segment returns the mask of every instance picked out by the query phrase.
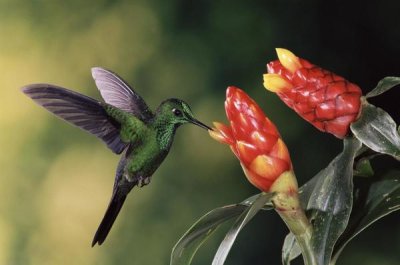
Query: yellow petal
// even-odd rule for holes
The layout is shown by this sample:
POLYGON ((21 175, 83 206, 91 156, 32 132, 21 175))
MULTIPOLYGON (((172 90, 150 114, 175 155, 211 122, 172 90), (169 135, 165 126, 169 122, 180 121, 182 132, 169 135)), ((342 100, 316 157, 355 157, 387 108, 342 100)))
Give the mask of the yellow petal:
POLYGON ((234 140, 232 137, 232 132, 231 128, 224 124, 219 122, 213 122, 214 128, 215 126, 215 131, 221 135, 221 137, 217 136, 220 138, 222 137, 225 138, 225 142, 229 144, 232 144, 234 140))
POLYGON ((252 185, 253 185, 262 191, 267 192, 269 192, 269 190, 271 186, 273 183, 273 181, 260 176, 248 169, 241 163, 241 165, 246 177, 252 185))
POLYGON ((249 166, 249 169, 262 177, 263 177, 269 180, 275 180, 282 172, 285 166, 280 159, 275 158, 265 155, 259 155, 253 160, 249 166))
POLYGON ((280 48, 276 48, 276 50, 278 57, 279 60, 284 67, 292 73, 293 73, 299 69, 303 67, 302 66, 300 62, 298 57, 296 56, 290 51, 286 49, 280 48))
POLYGON ((226 128, 226 125, 222 123, 218 122, 213 122, 214 127, 218 130, 222 130, 226 128))
POLYGON ((281 159, 285 161, 287 161, 288 164, 292 164, 291 163, 289 152, 285 144, 281 138, 279 138, 276 143, 272 149, 270 153, 270 155, 281 159))
POLYGON ((228 142, 226 138, 220 133, 218 131, 212 130, 208 130, 210 136, 215 140, 221 143, 228 144, 228 142))
POLYGON ((265 74, 263 75, 264 81, 264 87, 268 90, 275 93, 279 92, 283 92, 288 89, 290 89, 294 86, 291 83, 279 75, 277 74, 265 74))

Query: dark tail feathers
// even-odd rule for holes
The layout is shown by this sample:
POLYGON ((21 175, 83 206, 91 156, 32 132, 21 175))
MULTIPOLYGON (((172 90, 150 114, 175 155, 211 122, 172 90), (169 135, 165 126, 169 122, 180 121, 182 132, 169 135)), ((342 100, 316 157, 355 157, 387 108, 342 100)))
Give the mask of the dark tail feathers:
POLYGON ((97 243, 99 246, 103 243, 107 236, 120 211, 125 201, 127 195, 123 196, 119 196, 114 193, 105 214, 95 234, 94 238, 92 242, 92 247, 97 243))

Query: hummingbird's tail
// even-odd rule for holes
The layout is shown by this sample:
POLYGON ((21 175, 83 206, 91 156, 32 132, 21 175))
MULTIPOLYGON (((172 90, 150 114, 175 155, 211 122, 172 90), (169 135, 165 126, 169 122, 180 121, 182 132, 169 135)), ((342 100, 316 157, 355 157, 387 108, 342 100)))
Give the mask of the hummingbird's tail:
POLYGON ((117 193, 114 193, 104 216, 96 232, 92 242, 92 247, 96 244, 101 245, 104 241, 106 238, 122 207, 125 201, 126 197, 126 195, 122 196, 117 195, 117 193))
POLYGON ((105 142, 112 151, 119 154, 124 150, 127 145, 127 143, 122 142, 119 136, 120 124, 110 117, 104 109, 104 104, 91 98, 68 89, 48 84, 33 84, 22 88, 22 91, 35 102, 62 119, 86 131, 95 135, 105 142))

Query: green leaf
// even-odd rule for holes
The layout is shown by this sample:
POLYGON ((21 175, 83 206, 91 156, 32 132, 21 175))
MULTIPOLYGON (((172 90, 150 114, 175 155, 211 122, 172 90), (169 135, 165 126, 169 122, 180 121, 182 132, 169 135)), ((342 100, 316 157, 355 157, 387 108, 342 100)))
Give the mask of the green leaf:
POLYGON ((282 264, 285 265, 290 265, 290 262, 301 254, 301 250, 299 245, 298 245, 294 235, 291 233, 289 233, 285 238, 282 250, 282 264))
POLYGON ((400 159, 400 138, 395 121, 394 121, 390 115, 383 110, 372 105, 364 101, 360 118, 355 122, 351 124, 351 129, 354 135, 365 145, 377 152, 391 155, 397 159, 400 159))
POLYGON ((170 265, 186 265, 190 264, 195 254, 204 241, 218 228, 220 224, 233 218, 238 216, 250 207, 242 205, 230 205, 218 208, 217 208, 209 212, 198 220, 180 239, 176 244, 173 249, 171 255, 170 265))
MULTIPOLYGON (((262 193, 258 194, 257 194, 250 197, 241 202, 240 204, 243 205, 250 207, 254 202, 262 193)), ((260 209, 265 210, 270 210, 274 209, 273 204, 269 201, 260 209)))
POLYGON ((300 200, 307 210, 313 224, 313 232, 311 240, 311 245, 317 264, 322 265, 329 264, 334 245, 339 237, 345 229, 347 225, 352 207, 353 197, 352 198, 353 185, 352 181, 353 173, 353 161, 358 151, 361 147, 361 143, 354 137, 344 139, 344 150, 325 169, 320 172, 300 189, 300 200))
MULTIPOLYGON (((239 204, 226 206, 214 209, 202 217, 183 235, 173 248, 171 255, 170 265, 185 265, 190 264, 197 251, 200 247, 219 226, 221 224, 240 215, 250 207, 258 197, 264 193, 260 193, 249 197, 239 204)), ((269 203, 264 205, 261 209, 266 210, 273 209, 272 204, 269 203)), ((272 197, 273 194, 267 194, 272 197)))
POLYGON ((379 82, 377 86, 365 96, 367 98, 374 97, 379 95, 387 91, 395 86, 400 84, 400 77, 386 77, 379 81, 379 82))
POLYGON ((360 159, 360 160, 356 162, 355 170, 354 171, 354 175, 357 176, 366 177, 370 177, 374 175, 374 172, 370 163, 370 160, 368 159, 360 159))
POLYGON ((356 190, 360 197, 358 201, 356 200, 352 215, 348 226, 335 247, 334 254, 332 261, 334 265, 341 252, 348 242, 373 223, 385 216, 397 210, 400 210, 400 171, 392 171, 377 180, 375 179, 359 179, 360 183, 356 184, 356 190))
POLYGON ((263 193, 255 199, 253 204, 249 207, 240 215, 226 235, 224 239, 220 245, 215 255, 213 260, 212 265, 223 265, 234 242, 237 236, 243 227, 255 216, 257 212, 259 212, 268 201, 270 201, 274 194, 270 193, 263 193))

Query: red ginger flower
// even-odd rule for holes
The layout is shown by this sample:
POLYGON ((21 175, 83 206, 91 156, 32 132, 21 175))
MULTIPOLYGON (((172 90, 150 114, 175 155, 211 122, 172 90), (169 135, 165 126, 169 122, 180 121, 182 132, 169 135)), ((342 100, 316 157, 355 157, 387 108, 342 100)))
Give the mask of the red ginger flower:
POLYGON ((259 189, 265 192, 274 191, 297 191, 297 183, 292 172, 292 165, 287 147, 282 140, 275 126, 264 114, 260 107, 243 91, 232 86, 227 88, 226 95, 225 108, 228 120, 230 121, 230 126, 215 122, 215 127, 214 131, 209 131, 210 135, 219 142, 230 145, 233 152, 240 161, 245 174, 248 180, 259 189), (289 172, 292 174, 284 174, 289 172))
POLYGON ((276 93, 289 107, 293 109, 302 117, 321 131, 331 133, 339 138, 344 138, 349 131, 350 124, 357 119, 359 113, 361 108, 361 99, 362 91, 358 86, 333 73, 314 65, 303 59, 297 57, 288 50, 276 48, 279 60, 273 61, 267 64, 268 74, 264 74, 264 86, 269 90, 276 93))

